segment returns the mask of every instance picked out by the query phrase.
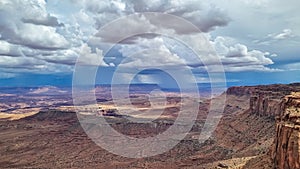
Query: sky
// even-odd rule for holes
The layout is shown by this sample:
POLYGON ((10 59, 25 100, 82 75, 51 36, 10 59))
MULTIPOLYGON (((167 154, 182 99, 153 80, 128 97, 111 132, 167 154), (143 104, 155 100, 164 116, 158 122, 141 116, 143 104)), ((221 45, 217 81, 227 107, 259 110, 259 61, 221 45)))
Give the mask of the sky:
POLYGON ((141 0, 39 0, 0 0, 0 86, 39 86, 46 85, 71 86, 76 66, 97 67, 95 79, 96 84, 125 83, 154 83, 168 86, 172 86, 174 82, 187 81, 198 83, 218 83, 224 81, 224 76, 228 85, 250 85, 300 82, 300 22, 299 18, 300 14, 300 1, 296 0, 171 0, 155 0, 151 1, 141 0), (161 17, 153 17, 144 12, 157 12, 161 17), (134 35, 137 31, 143 34, 134 35), (192 72, 192 79, 188 72, 192 72), (192 28, 197 28, 197 32, 192 28))

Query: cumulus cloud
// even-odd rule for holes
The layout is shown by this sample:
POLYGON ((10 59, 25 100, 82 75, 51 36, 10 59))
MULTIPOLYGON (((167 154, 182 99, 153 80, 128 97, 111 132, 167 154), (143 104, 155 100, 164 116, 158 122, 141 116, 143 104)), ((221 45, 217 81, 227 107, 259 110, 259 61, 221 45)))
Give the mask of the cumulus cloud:
POLYGON ((9 73, 11 76, 20 73, 40 73, 44 74, 55 73, 69 73, 73 71, 73 66, 58 64, 47 62, 45 60, 41 60, 37 58, 22 56, 18 57, 4 56, 0 56, 0 68, 1 66, 0 72, 9 73))
MULTIPOLYGON (((237 44, 233 45, 235 46, 229 46, 231 47, 227 48, 227 52, 226 57, 235 57, 246 56, 248 52, 248 50, 246 46, 245 45, 237 44)), ((225 45, 225 49, 226 51, 226 47, 225 45)))
MULTIPOLYGON (((64 23, 57 18, 62 14, 53 14, 48 11, 46 1, 42 0, 31 0, 27 1, 19 0, 4 0, 0 2, 0 63, 2 71, 19 72, 35 72, 39 73, 46 72, 71 72, 78 56, 83 55, 92 57, 94 49, 92 49, 86 44, 88 33, 92 33, 90 27, 94 25, 89 24, 95 20, 86 14, 83 10, 74 12, 71 16, 67 18, 67 22, 64 23)), ((86 64, 95 64, 94 59, 86 59, 86 64)), ((103 58, 102 53, 99 53, 99 48, 94 50, 100 55, 100 59, 103 58)), ((101 65, 106 65, 101 59, 101 65)), ((76 6, 70 6, 71 9, 76 6)))
POLYGON ((269 68, 264 66, 270 65, 274 63, 268 56, 270 56, 270 52, 264 52, 257 50, 248 50, 247 46, 238 43, 236 44, 232 43, 231 39, 228 40, 224 37, 219 36, 211 42, 214 46, 218 55, 220 56, 222 63, 224 66, 226 71, 248 71, 252 70, 259 71, 273 71, 269 68))
MULTIPOLYGON (((142 38, 138 40, 138 45, 132 44, 122 45, 120 51, 123 55, 125 57, 119 67, 125 67, 127 71, 131 68, 133 69, 150 68, 155 68, 172 69, 181 67, 191 69, 194 73, 213 72, 220 72, 224 71, 221 67, 220 64, 224 67, 225 71, 230 72, 251 71, 278 71, 280 70, 267 67, 274 63, 270 57, 272 57, 270 53, 258 50, 249 50, 247 46, 236 42, 229 38, 219 36, 210 42, 211 47, 216 50, 216 55, 209 53, 212 52, 206 44, 202 45, 203 51, 200 57, 196 55, 186 47, 182 47, 178 42, 168 40, 168 38, 156 37, 152 39, 144 39, 142 38)), ((197 42, 198 38, 193 42, 197 42)), ((201 44, 200 40, 197 44, 201 44)))
POLYGON ((29 69, 42 68, 44 63, 43 62, 38 60, 34 58, 28 57, 22 56, 24 57, 17 57, 5 56, 1 56, 0 59, 0 64, 1 68, 13 68, 17 69, 20 68, 25 69, 29 69))
POLYGON ((103 57, 102 50, 96 48, 94 53, 91 47, 87 44, 85 43, 78 47, 74 47, 66 50, 62 50, 54 52, 46 52, 42 54, 31 56, 33 57, 43 61, 50 62, 48 63, 61 64, 66 65, 73 66, 77 63, 82 65, 109 66, 104 62, 103 57), (79 61, 77 59, 80 57, 79 61))
MULTIPOLYGON (((225 11, 213 5, 201 3, 195 0, 183 1, 151 1, 151 2, 143 0, 135 1, 137 0, 113 0, 115 1, 105 0, 100 2, 93 0, 91 1, 85 1, 84 3, 87 11, 92 14, 96 21, 95 25, 96 29, 100 29, 106 24, 118 18, 129 14, 133 14, 145 12, 159 12, 167 14, 171 14, 185 19, 193 24, 203 32, 209 32, 218 27, 226 26, 231 20, 225 11)), ((189 28, 186 24, 177 23, 169 17, 162 17, 157 20, 157 18, 141 14, 134 17, 114 25, 110 25, 110 28, 106 32, 102 30, 105 33, 97 34, 105 41, 110 42, 123 35, 130 35, 134 30, 149 31, 151 32, 158 29, 162 30, 166 29, 171 30, 178 34, 189 34, 193 33, 197 30, 189 28)))
MULTIPOLYGON (((38 49, 46 49, 50 50, 65 49, 67 48, 69 44, 67 40, 61 35, 57 33, 55 28, 39 25, 24 24, 21 30, 16 34, 15 33, 14 39, 8 40, 7 41, 18 44, 27 46, 31 48, 38 49)), ((5 36, 6 35, 2 36, 5 37, 5 36)))
POLYGON ((0 39, 0 55, 13 56, 20 56, 21 54, 21 53, 18 46, 16 45, 11 44, 5 41, 1 41, 0 39))
POLYGON ((124 61, 119 66, 123 67, 136 68, 157 68, 161 67, 162 68, 166 68, 176 66, 185 65, 185 60, 176 54, 171 52, 166 46, 164 41, 162 37, 157 37, 155 38, 150 40, 146 39, 140 39, 139 44, 138 46, 134 45, 123 45, 120 51, 125 57, 124 61))
MULTIPOLYGON (((30 57, 37 60, 55 64, 74 65, 76 58, 80 55, 94 57, 93 54, 102 55, 101 50, 82 45, 87 39, 87 33, 94 33, 91 31, 91 25, 96 29, 113 20, 121 16, 138 12, 163 12, 179 16, 194 22, 202 31, 209 31, 218 26, 224 26, 229 18, 220 10, 213 6, 206 6, 196 1, 184 1, 180 2, 174 1, 154 1, 150 3, 146 1, 114 0, 96 1, 96 0, 80 2, 76 3, 80 10, 71 14, 66 12, 70 19, 70 21, 63 17, 64 13, 60 14, 51 14, 46 7, 47 3, 43 0, 34 0, 30 1, 12 0, 14 1, 1 0, 0 15, 0 39, 1 46, 0 51, 0 55, 21 57, 16 60, 24 61, 28 61, 30 57), (59 18, 65 21, 64 24, 59 18)), ((120 30, 120 25, 114 28, 109 28, 111 32, 119 32, 97 35, 108 42, 113 41, 120 35, 129 34, 138 30, 147 30, 150 32, 156 29, 171 29, 178 33, 192 33, 186 30, 183 25, 175 25, 172 22, 164 21, 159 25, 145 15, 140 15, 124 24, 120 30), (147 24, 138 24, 142 21, 147 24)), ((161 48, 159 51, 161 55, 172 55, 172 53, 165 48, 161 48)), ((100 65, 107 66, 105 62, 101 61, 100 65)), ((145 52, 144 55, 150 56, 150 53, 145 52)), ((172 62, 166 58, 165 58, 168 63, 172 62)))
MULTIPOLYGON (((92 42, 93 38, 100 38, 101 42, 108 44, 117 40, 121 37, 138 32, 154 32, 158 30, 179 36, 188 41, 191 46, 203 52, 201 58, 207 64, 209 69, 218 70, 216 55, 210 55, 211 50, 199 34, 195 34, 195 29, 188 28, 183 24, 179 24, 167 18, 155 19, 140 12, 160 12, 184 18, 192 23, 208 36, 216 28, 228 25, 231 20, 226 11, 208 2, 200 2, 196 0, 177 1, 159 0, 150 1, 142 0, 94 0, 74 1, 74 6, 68 1, 56 1, 62 4, 66 3, 68 10, 63 11, 56 5, 57 10, 50 9, 45 0, 33 0, 29 1, 17 0, 1 0, 0 5, 0 67, 8 70, 19 69, 19 71, 50 72, 56 72, 71 71, 76 59, 81 56, 77 63, 85 65, 116 66, 131 68, 158 67, 169 68, 188 67, 192 69, 203 69, 204 64, 196 62, 198 58, 185 48, 179 47, 174 43, 156 35, 148 35, 133 37, 129 40, 125 40, 119 51, 124 58, 124 63, 105 63, 102 46, 92 42), (141 13, 129 19, 112 27, 107 27, 105 31, 97 33, 97 29, 119 17, 137 13, 141 13), (184 55, 189 56, 185 59, 184 55)), ((246 45, 232 42, 229 38, 218 37, 209 44, 214 47, 227 71, 244 71, 249 70, 274 71, 266 66, 274 63, 270 58, 275 55, 258 50, 249 50, 246 45)), ((294 36, 292 29, 286 29, 279 33, 268 35, 274 40, 283 40, 294 36)))
POLYGON ((78 51, 79 49, 75 48, 77 49, 71 49, 63 50, 55 52, 39 52, 38 55, 33 55, 32 57, 51 63, 59 64, 70 65, 74 65, 78 56, 78 51))
MULTIPOLYGON (((178 16, 188 20, 197 26, 200 30, 204 32, 208 32, 214 29, 219 26, 226 26, 231 20, 227 14, 223 11, 215 6, 203 3, 196 0, 178 1, 154 1, 153 3, 149 3, 145 0, 138 1, 132 0, 128 0, 124 2, 126 2, 127 6, 131 7, 136 12, 161 12, 178 16)), ((178 30, 175 32, 186 33, 191 33, 178 30)), ((183 26, 185 25, 180 25, 183 26)))
POLYGON ((147 75, 141 74, 137 76, 137 78, 138 82, 142 83, 157 84, 161 83, 160 79, 157 79, 159 78, 152 76, 154 75, 147 75))
POLYGON ((33 18, 22 18, 21 20, 25 23, 30 23, 36 25, 52 26, 63 26, 63 24, 62 23, 58 23, 58 22, 57 18, 54 17, 49 15, 49 13, 47 17, 33 18))
POLYGON ((30 1, 23 1, 19 0, 7 1, 5 0, 0 2, 0 28, 1 40, 4 40, 10 43, 22 45, 27 46, 32 48, 45 49, 56 49, 67 48, 68 44, 67 40, 61 35, 56 32, 55 26, 59 25, 57 19, 49 14, 46 10, 45 5, 45 1, 40 0, 30 1))
POLYGON ((24 5, 21 7, 22 9, 22 11, 18 11, 18 12, 22 12, 22 16, 21 21, 23 21, 25 23, 29 23, 37 25, 51 26, 55 27, 56 26, 62 26, 63 24, 58 22, 58 19, 55 17, 49 14, 46 9, 46 1, 42 0, 40 0, 26 1, 24 4, 24 1, 21 1, 16 0, 12 1, 9 1, 15 5, 15 8, 20 8, 20 6, 20 5, 24 5))
MULTIPOLYGON (((120 20, 118 22, 112 23, 109 27, 105 27, 100 30, 95 36, 100 37, 102 41, 107 42, 118 42, 124 39, 122 38, 124 37, 128 37, 135 36, 138 32, 142 33, 147 32, 151 32, 155 30, 156 29, 145 16, 141 14, 142 15, 135 15, 129 18, 120 20), (119 27, 121 26, 122 28, 119 27)), ((131 42, 125 41, 125 43, 129 43, 131 42)))
MULTIPOLYGON (((194 24, 203 32, 208 32, 213 30, 217 27, 220 27, 228 25, 228 24, 231 20, 224 11, 214 6, 205 6, 202 8, 206 10, 200 10, 190 11, 187 7, 184 12, 185 13, 180 13, 183 11, 180 11, 178 16, 182 17, 186 19, 194 24)), ((176 16, 178 11, 174 10, 176 11, 172 11, 170 14, 175 14, 176 16)))
POLYGON ((270 57, 274 57, 274 53, 272 55, 268 52, 257 50, 249 50, 247 46, 236 42, 236 41, 231 38, 223 37, 219 36, 209 42, 210 46, 201 41, 200 38, 192 38, 194 39, 193 43, 198 44, 192 47, 200 47, 203 52, 200 57, 194 54, 191 50, 181 45, 176 42, 163 37, 157 37, 150 39, 141 38, 137 40, 138 44, 131 44, 121 45, 120 53, 122 53, 125 58, 121 64, 116 66, 126 67, 128 72, 130 68, 134 69, 149 68, 155 68, 172 69, 181 67, 190 69, 197 74, 209 71, 210 72, 220 72, 224 71, 220 65, 221 63, 226 72, 255 71, 281 71, 278 69, 269 68, 268 66, 274 64, 274 63, 270 57), (214 52, 209 48, 211 47, 216 50, 216 55, 209 53, 214 52))
POLYGON ((107 66, 109 65, 105 63, 103 59, 103 54, 102 50, 101 50, 97 48, 96 47, 95 52, 92 52, 92 50, 87 44, 83 44, 81 47, 80 52, 79 51, 80 59, 79 57, 77 61, 79 64, 88 65, 103 66, 107 66))

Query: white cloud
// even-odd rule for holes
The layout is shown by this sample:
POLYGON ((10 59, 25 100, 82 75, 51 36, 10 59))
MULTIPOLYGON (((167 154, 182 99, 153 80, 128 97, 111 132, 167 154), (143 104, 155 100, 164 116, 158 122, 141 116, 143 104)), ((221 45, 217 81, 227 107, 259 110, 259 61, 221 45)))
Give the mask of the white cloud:
POLYGON ((275 72, 282 71, 282 69, 275 68, 275 69, 270 68, 266 67, 265 67, 262 65, 251 65, 249 66, 245 65, 243 66, 236 66, 228 67, 227 66, 226 71, 231 72, 236 72, 251 71, 257 71, 262 72, 260 71, 269 72, 275 72))
POLYGON ((235 46, 230 46, 227 50, 226 58, 227 57, 237 57, 246 56, 248 52, 248 50, 246 46, 244 45, 238 44, 233 45, 235 46))
POLYGON ((171 52, 164 44, 164 40, 160 37, 157 37, 153 39, 140 39, 138 46, 134 45, 123 45, 120 51, 126 57, 123 62, 125 62, 118 65, 122 67, 137 68, 163 68, 165 69, 176 66, 183 66, 186 64, 184 59, 180 58, 181 57, 171 52))
MULTIPOLYGON (((2 0, 0 4, 0 63, 2 71, 17 72, 53 73, 54 72, 71 72, 78 56, 82 55, 91 57, 95 56, 92 51, 96 51, 96 55, 100 55, 100 59, 101 65, 107 65, 101 60, 103 57, 100 49, 92 49, 85 44, 89 36, 93 31, 93 26, 94 19, 87 14, 84 10, 76 11, 69 16, 64 16, 64 11, 58 11, 63 13, 52 14, 48 10, 46 1, 42 0, 30 0, 26 1, 20 0, 2 0), (64 23, 58 19, 58 17, 63 19, 64 23)), ((85 61, 86 64, 95 64, 93 58, 90 58, 85 61)), ((76 6, 69 6, 70 9, 76 6)))
POLYGON ((204 77, 200 75, 197 75, 196 77, 197 83, 216 83, 231 82, 237 82, 241 81, 237 79, 229 79, 219 78, 213 77, 215 78, 204 77))
POLYGON ((293 41, 296 36, 291 29, 284 29, 279 33, 274 33, 268 34, 265 38, 258 40, 254 40, 255 43, 263 45, 268 45, 278 42, 276 43, 280 42, 284 42, 289 41, 291 43, 293 41))
MULTIPOLYGON (((0 5, 0 64, 2 68, 41 72, 70 71, 75 63, 78 56, 82 56, 80 63, 88 65, 135 67, 158 67, 173 68, 177 66, 189 66, 196 69, 202 69, 203 65, 193 58, 183 57, 192 53, 185 53, 184 48, 179 48, 159 37, 153 37, 132 38, 124 43, 120 52, 126 57, 125 62, 120 65, 116 63, 104 63, 103 58, 103 49, 90 41, 92 35, 102 26, 120 17, 140 12, 161 12, 178 16, 190 21, 209 36, 216 32, 211 32, 218 27, 224 27, 231 23, 228 27, 230 31, 223 34, 231 35, 237 39, 219 36, 210 43, 216 50, 226 71, 278 71, 267 67, 273 63, 271 57, 277 56, 276 52, 251 46, 251 42, 237 36, 247 36, 251 33, 258 37, 269 34, 266 38, 256 43, 265 43, 281 41, 285 42, 297 37, 297 26, 299 22, 293 17, 283 17, 290 19, 285 23, 295 23, 278 27, 272 22, 284 22, 277 18, 279 9, 267 8, 271 1, 267 0, 219 1, 215 0, 209 1, 187 0, 156 0, 152 1, 140 0, 109 0, 61 1, 51 2, 53 6, 49 7, 45 0, 31 0, 26 1, 20 0, 1 0, 0 5), (133 52, 140 52, 134 56, 133 52), (273 26, 266 26, 268 23, 273 26)), ((165 18, 156 21, 150 17, 141 14, 124 22, 108 28, 106 33, 96 35, 105 43, 113 42, 121 37, 140 31, 152 32, 158 30, 179 36, 188 41, 191 46, 203 52, 201 58, 210 70, 218 70, 217 59, 215 55, 209 55, 211 49, 205 43, 201 36, 182 24, 178 24, 165 18)), ((296 8, 283 6, 284 11, 296 8)), ((221 34, 223 29, 217 29, 217 33, 221 34)), ((276 2, 277 6, 282 3, 276 2)))
MULTIPOLYGON (((110 22, 120 17, 130 14, 145 12, 160 12, 175 15, 183 18, 195 24, 198 28, 204 32, 208 32, 213 30, 217 27, 225 26, 231 21, 227 14, 222 10, 214 5, 210 5, 209 3, 202 3, 196 0, 182 1, 152 1, 138 0, 140 1, 132 0, 112 0, 114 1, 107 0, 101 1, 91 0, 87 0, 84 2, 86 10, 93 14, 96 21, 96 28, 98 29, 110 22)), ((155 28, 171 29, 180 34, 188 34, 193 33, 194 29, 186 29, 186 25, 176 24, 172 21, 161 19, 158 25, 157 21, 151 21, 151 18, 142 18, 143 16, 142 14, 140 19, 148 19, 152 26, 156 25, 155 28)), ((120 23, 117 27, 111 29, 118 29, 121 33, 130 28, 137 29, 130 25, 133 23, 128 23, 122 24, 120 23), (122 27, 120 30, 120 24, 122 27)))
POLYGON ((72 66, 76 64, 77 61, 79 63, 77 64, 90 65, 108 66, 103 60, 102 50, 96 48, 94 53, 91 48, 91 47, 87 46, 89 45, 85 43, 78 47, 74 47, 66 50, 62 50, 55 52, 50 53, 46 53, 42 55, 40 55, 32 56, 40 60, 45 61, 51 63, 66 65, 72 66))
POLYGON ((270 55, 270 53, 268 52, 264 52, 257 50, 248 50, 247 46, 238 43, 236 44, 232 43, 232 39, 227 40, 227 38, 218 36, 215 40, 211 42, 214 46, 218 55, 221 57, 221 60, 226 71, 249 71, 253 70, 258 71, 268 71, 273 70, 265 66, 273 64, 274 63, 270 58, 266 57, 270 55))
POLYGON ((294 36, 291 29, 284 29, 281 33, 273 35, 270 35, 273 39, 278 40, 282 40, 294 37, 294 36))
POLYGON ((13 40, 8 40, 14 43, 15 43, 27 46, 36 49, 62 49, 67 48, 69 44, 67 40, 61 35, 57 33, 55 28, 41 25, 23 24, 22 27, 16 35, 15 39, 13 40))
POLYGON ((14 68, 19 69, 17 68, 28 69, 32 69, 42 67, 44 63, 43 62, 38 60, 34 58, 22 56, 23 57, 18 57, 4 56, 0 56, 0 64, 1 68, 14 68))
POLYGON ((73 17, 78 26, 80 30, 83 34, 83 36, 89 36, 96 33, 96 29, 94 27, 95 22, 94 18, 89 15, 85 10, 81 9, 81 10, 73 15, 73 17))
POLYGON ((0 72, 7 72, 15 74, 16 73, 29 73, 27 72, 34 73, 41 73, 45 74, 54 73, 69 72, 73 71, 73 70, 72 66, 46 62, 46 61, 31 57, 22 56, 18 57, 4 56, 0 56, 0 68, 1 66, 0 72))
POLYGON ((17 45, 14 45, 7 42, 5 41, 1 41, 0 39, 0 55, 16 56, 17 56, 21 55, 21 53, 17 45))
POLYGON ((79 60, 76 61, 80 64, 88 65, 103 66, 108 66, 103 60, 103 55, 102 50, 101 50, 97 48, 95 50, 97 51, 93 52, 92 53, 92 49, 86 44, 83 44, 81 47, 79 54, 80 55, 79 60))
POLYGON ((156 29, 144 15, 135 15, 131 17, 124 20, 123 19, 111 24, 109 27, 105 27, 101 29, 101 31, 96 34, 96 36, 101 38, 102 41, 107 42, 117 42, 124 39, 119 39, 123 37, 134 36, 138 32, 144 33, 145 32, 151 32, 155 30, 156 29))
POLYGON ((209 71, 210 72, 218 72, 223 71, 222 66, 224 67, 225 71, 229 72, 250 71, 279 71, 279 69, 273 69, 266 66, 271 65, 274 63, 269 57, 271 57, 270 53, 257 50, 249 50, 247 46, 242 44, 236 43, 236 41, 231 38, 223 37, 220 36, 211 41, 209 46, 203 42, 199 36, 195 38, 190 39, 195 45, 192 47, 201 48, 202 52, 201 56, 199 56, 201 60, 194 54, 189 52, 187 48, 181 46, 175 41, 169 41, 168 38, 157 37, 150 39, 145 39, 143 38, 137 39, 135 44, 122 45, 120 51, 125 58, 119 66, 129 68, 137 69, 146 68, 157 68, 172 69, 182 67, 192 69, 196 71, 203 72, 209 71), (214 51, 211 49, 215 49, 217 56, 209 53, 214 51))
POLYGON ((51 63, 59 64, 70 65, 74 65, 78 56, 78 49, 74 49, 70 48, 72 49, 63 50, 55 52, 46 53, 40 52, 38 52, 38 55, 33 55, 32 57, 51 63))
POLYGON ((146 83, 153 84, 157 84, 161 83, 160 78, 159 80, 156 76, 156 78, 152 75, 138 75, 137 78, 139 83, 146 83))
POLYGON ((42 49, 53 49, 66 48, 68 44, 67 40, 61 35, 56 33, 56 29, 51 26, 59 26, 57 19, 49 14, 46 10, 44 1, 24 1, 20 0, 8 1, 5 0, 0 2, 0 15, 1 39, 11 43, 28 46, 28 47, 42 49))
POLYGON ((278 55, 274 53, 269 56, 271 57, 277 57, 278 55))

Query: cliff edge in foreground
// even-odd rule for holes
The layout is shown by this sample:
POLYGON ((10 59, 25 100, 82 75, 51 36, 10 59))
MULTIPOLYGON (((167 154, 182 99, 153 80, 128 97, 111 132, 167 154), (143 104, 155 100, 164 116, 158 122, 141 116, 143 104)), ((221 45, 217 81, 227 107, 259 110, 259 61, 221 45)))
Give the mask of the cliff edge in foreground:
POLYGON ((293 92, 292 94, 285 97, 282 102, 283 108, 284 108, 280 115, 277 119, 276 126, 276 136, 274 142, 275 142, 272 153, 272 157, 274 168, 279 169, 300 169, 300 92, 293 92))

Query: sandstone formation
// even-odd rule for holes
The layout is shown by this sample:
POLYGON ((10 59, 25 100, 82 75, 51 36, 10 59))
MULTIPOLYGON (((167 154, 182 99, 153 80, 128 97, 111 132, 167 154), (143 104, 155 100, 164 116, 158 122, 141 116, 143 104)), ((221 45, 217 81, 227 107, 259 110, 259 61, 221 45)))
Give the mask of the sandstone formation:
POLYGON ((274 141, 270 152, 261 156, 254 158, 247 163, 243 168, 263 168, 286 169, 300 169, 300 93, 296 93, 300 90, 300 83, 293 83, 295 84, 283 85, 275 85, 240 87, 233 87, 228 89, 227 94, 232 95, 245 96, 249 96, 249 113, 254 114, 262 118, 270 118, 273 122, 276 127, 276 132, 274 137, 274 141))
MULTIPOLYGON (((284 97, 296 91, 300 91, 300 84, 291 84, 289 85, 276 85, 232 87, 227 90, 226 104, 223 116, 211 137, 202 144, 197 140, 204 124, 210 104, 209 100, 200 101, 198 118, 189 134, 176 146, 168 152, 152 157, 140 159, 130 159, 112 154, 98 146, 88 137, 81 127, 76 113, 56 110, 44 110, 34 115, 16 121, 0 120, 0 157, 0 168, 108 168, 168 168, 172 169, 187 168, 207 169, 224 168, 265 169, 299 169, 299 134, 300 122, 298 110, 300 103, 300 93, 284 97), (277 134, 274 130, 277 122, 277 134), (269 147, 273 147, 272 152, 269 147)), ((161 118, 145 124, 130 122, 113 109, 104 106, 110 103, 102 103, 104 110, 100 112, 108 123, 117 131, 128 136, 142 138, 154 136, 168 129, 172 124, 178 110, 173 107, 167 107, 168 115, 174 119, 161 118)), ((136 98, 139 104, 144 104, 148 100, 136 98)), ((178 99, 170 98, 173 104, 177 105, 178 99)), ((97 114, 94 118, 100 118, 97 114)))
POLYGON ((279 84, 273 85, 268 85, 252 86, 232 87, 227 90, 227 94, 232 95, 242 96, 246 96, 250 97, 250 102, 249 106, 250 112, 258 115, 261 116, 274 118, 279 115, 283 110, 282 103, 281 105, 282 100, 285 96, 290 94, 292 92, 300 91, 300 84, 298 83, 292 83, 294 84, 284 85, 279 84))
POLYGON ((293 93, 285 97, 282 103, 284 108, 280 115, 277 119, 276 128, 276 134, 275 142, 272 154, 272 159, 274 164, 274 168, 279 169, 300 169, 300 92, 298 93, 293 93))
POLYGON ((274 93, 270 92, 268 93, 259 93, 255 95, 250 98, 250 111, 260 116, 264 116, 273 117, 273 118, 278 115, 279 115, 283 108, 282 109, 281 99, 283 96, 279 93, 274 93))

